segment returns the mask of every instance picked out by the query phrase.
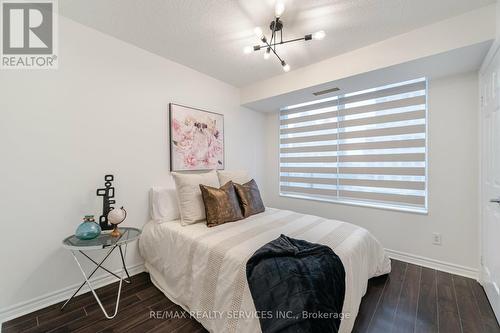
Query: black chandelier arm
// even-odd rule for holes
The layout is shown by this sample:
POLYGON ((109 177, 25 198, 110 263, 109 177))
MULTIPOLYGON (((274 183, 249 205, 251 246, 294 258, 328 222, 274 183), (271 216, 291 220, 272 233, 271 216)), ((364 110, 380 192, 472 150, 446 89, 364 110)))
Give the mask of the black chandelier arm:
POLYGON ((304 37, 298 38, 285 41, 277 42, 275 42, 271 44, 267 42, 266 43, 265 45, 257 45, 253 46, 254 51, 258 51, 264 48, 264 49, 268 47, 275 47, 275 46, 289 43, 303 40, 307 41, 311 39, 307 37, 311 35, 307 35, 304 37))
MULTIPOLYGON (((274 48, 271 47, 271 43, 270 45, 266 40, 265 42, 267 46, 275 55, 280 61, 282 63, 283 63, 283 59, 278 55, 274 48)), ((273 44, 276 45, 276 44, 277 43, 273 44)))
MULTIPOLYGON (((272 31, 270 43, 272 44, 274 40, 274 48, 277 46, 275 46, 276 44, 276 39, 275 35, 276 29, 275 31, 279 18, 276 18, 275 23, 273 26, 272 31)), ((268 45, 270 44, 268 43, 267 43, 268 45)), ((271 47, 270 45, 269 47, 271 47)))

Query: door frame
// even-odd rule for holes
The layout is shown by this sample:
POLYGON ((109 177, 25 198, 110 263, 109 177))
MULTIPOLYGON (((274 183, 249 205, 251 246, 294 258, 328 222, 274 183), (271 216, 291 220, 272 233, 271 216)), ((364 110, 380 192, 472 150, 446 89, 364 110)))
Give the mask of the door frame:
MULTIPOLYGON (((478 71, 478 82, 479 110, 478 115, 479 119, 478 123, 479 129, 478 133, 479 137, 478 157, 479 157, 478 165, 479 177, 478 190, 479 196, 478 194, 479 232, 479 269, 478 280, 485 290, 490 287, 485 283, 486 272, 483 265, 483 227, 484 223, 483 218, 483 203, 491 198, 484 198, 483 187, 483 131, 484 127, 482 114, 483 110, 483 82, 481 79, 484 75, 489 67, 498 55, 500 51, 500 39, 496 39, 490 48, 478 71)), ((493 309, 498 321, 500 322, 500 315, 493 309)), ((492 302, 488 299, 490 303, 492 302)))

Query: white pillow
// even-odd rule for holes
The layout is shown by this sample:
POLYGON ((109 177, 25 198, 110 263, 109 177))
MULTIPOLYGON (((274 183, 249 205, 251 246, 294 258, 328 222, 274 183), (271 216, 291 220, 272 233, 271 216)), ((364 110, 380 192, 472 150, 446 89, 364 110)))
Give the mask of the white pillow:
POLYGON ((219 182, 221 186, 226 184, 227 182, 232 181, 234 182, 232 183, 243 184, 248 182, 253 178, 251 178, 246 170, 233 171, 221 170, 222 171, 217 171, 219 182))
POLYGON ((150 192, 151 210, 151 218, 155 221, 159 223, 177 220, 181 219, 180 218, 180 213, 177 195, 175 188, 153 187, 150 192))
POLYGON ((172 173, 176 186, 181 218, 181 225, 187 225, 192 224, 206 219, 205 208, 199 186, 201 184, 214 187, 219 188, 219 182, 216 171, 214 170, 210 172, 198 174, 185 174, 174 172, 172 173))

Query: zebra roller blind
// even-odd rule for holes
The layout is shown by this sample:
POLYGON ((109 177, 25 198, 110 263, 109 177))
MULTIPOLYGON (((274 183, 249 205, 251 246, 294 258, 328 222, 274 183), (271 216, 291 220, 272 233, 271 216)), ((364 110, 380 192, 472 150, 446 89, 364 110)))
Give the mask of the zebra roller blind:
POLYGON ((427 146, 426 141, 427 123, 427 85, 426 78, 414 80, 347 94, 283 108, 280 113, 280 195, 406 210, 426 212, 427 208, 427 146))

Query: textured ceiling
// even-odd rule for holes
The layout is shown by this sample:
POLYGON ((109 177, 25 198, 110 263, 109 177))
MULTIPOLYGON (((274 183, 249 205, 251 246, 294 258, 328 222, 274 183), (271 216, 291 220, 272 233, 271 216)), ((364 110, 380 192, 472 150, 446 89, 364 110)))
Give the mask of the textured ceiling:
MULTIPOLYGON (((261 26, 267 34, 268 23, 273 19, 275 0, 69 0, 59 1, 60 14, 110 35, 234 85, 242 86, 283 73, 276 57, 264 60, 261 52, 243 55, 243 46, 259 44, 253 33, 254 26, 261 26)), ((282 46, 280 52, 293 69, 300 67, 430 24, 495 2, 495 0, 288 0, 282 19, 285 25, 284 38, 302 37, 304 34, 324 29, 328 36, 322 41, 299 42, 282 46)))

